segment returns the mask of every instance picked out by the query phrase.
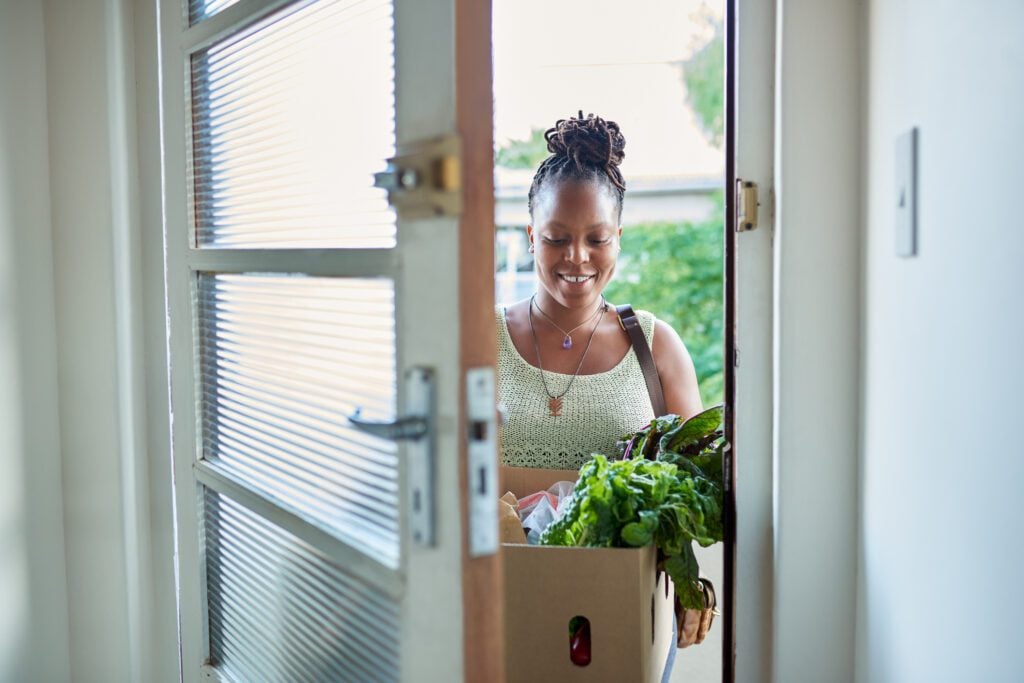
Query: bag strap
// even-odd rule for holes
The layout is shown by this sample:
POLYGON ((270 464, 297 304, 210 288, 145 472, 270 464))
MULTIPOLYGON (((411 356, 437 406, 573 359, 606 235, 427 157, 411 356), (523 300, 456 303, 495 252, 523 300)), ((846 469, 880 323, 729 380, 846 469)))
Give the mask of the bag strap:
POLYGON ((662 386, 650 348, 641 328, 637 317, 630 304, 625 304, 616 307, 620 324, 629 336, 633 348, 639 361, 647 386, 653 409, 656 417, 664 416, 667 412, 662 386))

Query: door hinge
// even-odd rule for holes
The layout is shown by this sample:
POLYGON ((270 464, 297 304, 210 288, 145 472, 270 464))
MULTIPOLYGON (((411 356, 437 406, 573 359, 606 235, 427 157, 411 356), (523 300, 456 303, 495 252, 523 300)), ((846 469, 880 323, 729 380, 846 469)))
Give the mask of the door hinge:
POLYGON ((759 203, 758 199, 757 184, 751 181, 747 181, 737 178, 735 199, 736 211, 736 232, 752 231, 758 227, 758 209, 759 203))
POLYGON ((394 157, 387 159, 387 169, 374 175, 374 186, 387 191, 389 202, 401 219, 411 219, 459 215, 462 209, 461 140, 456 134, 445 137, 399 146, 394 157))

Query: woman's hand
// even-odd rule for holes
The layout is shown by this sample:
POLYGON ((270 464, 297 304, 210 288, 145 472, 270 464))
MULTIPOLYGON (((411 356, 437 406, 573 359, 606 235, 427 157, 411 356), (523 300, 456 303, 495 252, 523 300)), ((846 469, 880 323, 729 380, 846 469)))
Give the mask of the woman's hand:
POLYGON ((677 644, 678 648, 685 648, 691 645, 698 644, 703 642, 710 628, 712 619, 712 609, 698 610, 684 609, 682 623, 679 629, 677 644))
POLYGON ((678 631, 677 638, 677 648, 684 648, 703 642, 710 628, 714 617, 717 613, 717 601, 713 585, 708 579, 701 578, 700 581, 704 590, 706 608, 702 610, 694 609, 684 609, 680 615, 677 624, 678 631))

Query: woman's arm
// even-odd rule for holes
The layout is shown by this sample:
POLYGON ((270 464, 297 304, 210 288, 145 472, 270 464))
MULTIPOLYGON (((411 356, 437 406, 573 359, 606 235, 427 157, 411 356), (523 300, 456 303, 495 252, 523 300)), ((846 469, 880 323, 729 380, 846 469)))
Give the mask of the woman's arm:
POLYGON ((656 319, 653 338, 652 353, 663 388, 667 411, 688 418, 700 412, 703 408, 693 361, 683 342, 676 331, 666 323, 656 319))

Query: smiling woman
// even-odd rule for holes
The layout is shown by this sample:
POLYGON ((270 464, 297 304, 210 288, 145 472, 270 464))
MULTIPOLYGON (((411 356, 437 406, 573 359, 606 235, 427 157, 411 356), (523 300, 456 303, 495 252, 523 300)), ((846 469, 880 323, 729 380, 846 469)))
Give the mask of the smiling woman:
MULTIPOLYGON (((499 394, 508 414, 502 441, 502 462, 510 466, 578 469, 594 453, 616 456, 616 440, 647 425, 655 415, 641 366, 629 338, 603 293, 614 274, 620 249, 621 219, 626 183, 618 167, 624 158, 625 139, 616 123, 580 112, 578 117, 561 120, 544 134, 550 154, 538 167, 529 192, 530 225, 526 228, 535 263, 538 290, 529 298, 496 310, 499 342, 499 394)), ((638 322, 651 349, 664 392, 667 412, 689 417, 702 409, 691 357, 675 330, 645 311, 637 311, 638 322)))

